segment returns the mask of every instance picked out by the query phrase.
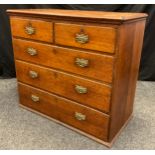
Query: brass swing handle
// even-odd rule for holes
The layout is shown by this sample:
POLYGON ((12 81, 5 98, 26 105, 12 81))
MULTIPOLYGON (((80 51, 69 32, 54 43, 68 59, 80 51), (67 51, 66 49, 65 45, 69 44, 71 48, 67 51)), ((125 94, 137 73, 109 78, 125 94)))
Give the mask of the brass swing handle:
POLYGON ((32 94, 31 96, 31 100, 34 102, 39 102, 40 98, 37 96, 32 94))
POLYGON ((34 79, 37 78, 39 77, 37 76, 39 76, 37 72, 33 71, 29 71, 29 76, 34 79))
POLYGON ((28 49, 27 47, 27 53, 32 56, 38 55, 37 54, 37 50, 33 48, 29 47, 28 49))
POLYGON ((86 115, 83 114, 78 112, 75 112, 75 118, 80 121, 82 121, 86 120, 86 115))
POLYGON ((75 60, 75 64, 80 67, 85 68, 83 67, 88 67, 89 65, 89 60, 81 58, 76 58, 75 60))
POLYGON ((75 36, 75 41, 79 43, 84 44, 88 42, 89 40, 89 36, 87 34, 81 33, 77 33, 75 36))
POLYGON ((30 25, 26 26, 25 25, 25 30, 26 34, 31 35, 35 34, 35 30, 36 32, 35 28, 30 25))
POLYGON ((88 91, 89 90, 85 87, 79 85, 75 85, 75 89, 77 93, 82 94, 86 94, 88 91))

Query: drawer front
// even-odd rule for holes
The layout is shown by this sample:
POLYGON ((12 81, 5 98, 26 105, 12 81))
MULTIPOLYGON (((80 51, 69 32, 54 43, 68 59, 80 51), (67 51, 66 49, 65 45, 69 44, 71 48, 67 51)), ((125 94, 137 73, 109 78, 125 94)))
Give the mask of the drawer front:
POLYGON ((40 112, 51 117, 56 119, 67 124, 77 128, 103 140, 107 140, 108 130, 109 116, 107 115, 87 107, 81 105, 77 103, 48 93, 29 86, 23 84, 19 84, 19 89, 20 103, 23 105, 40 112))
POLYGON ((14 36, 26 38, 30 39, 39 40, 37 41, 53 42, 53 24, 52 22, 42 21, 44 20, 29 19, 25 19, 13 17, 11 17, 11 23, 12 35, 14 36))
POLYGON ((98 54, 89 53, 84 51, 75 50, 48 45, 43 44, 29 41, 25 41, 18 39, 13 39, 14 53, 16 59, 24 60, 27 61, 58 69, 59 69, 77 74, 78 74, 92 78, 102 81, 103 81, 111 83, 112 81, 112 74, 114 59, 112 56, 109 56, 98 54))
POLYGON ((84 79, 85 78, 80 78, 75 76, 54 70, 43 67, 42 67, 35 65, 16 60, 16 65, 17 77, 19 81, 26 83, 31 85, 54 93, 65 97, 76 101, 89 106, 92 107, 96 108, 103 111, 109 112, 109 107, 111 92, 111 87, 100 83, 84 79))
POLYGON ((55 25, 55 43, 57 44, 64 45, 81 48, 86 49, 94 50, 111 53, 114 53, 115 49, 116 35, 116 29, 111 27, 106 27, 92 26, 82 25, 57 23, 55 25))

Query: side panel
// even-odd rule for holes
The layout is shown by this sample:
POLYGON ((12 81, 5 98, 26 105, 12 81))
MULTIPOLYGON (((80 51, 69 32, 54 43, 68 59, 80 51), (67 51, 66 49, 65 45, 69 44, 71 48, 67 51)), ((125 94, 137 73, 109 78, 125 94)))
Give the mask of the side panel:
POLYGON ((136 87, 136 84, 139 66, 141 52, 143 37, 145 24, 145 20, 137 22, 121 25, 119 31, 119 36, 116 54, 116 59, 114 71, 113 90, 112 94, 111 113, 111 119, 109 129, 110 129, 109 140, 110 141, 111 141, 125 123, 129 117, 132 113, 133 109, 134 96, 136 87))

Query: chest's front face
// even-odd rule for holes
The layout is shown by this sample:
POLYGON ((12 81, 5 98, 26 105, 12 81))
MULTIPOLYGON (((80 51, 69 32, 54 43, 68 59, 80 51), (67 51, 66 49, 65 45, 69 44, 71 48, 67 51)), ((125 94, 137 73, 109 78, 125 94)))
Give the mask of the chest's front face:
MULTIPOLYGON (((56 17, 47 18, 41 15, 36 16, 29 14, 27 17, 18 13, 15 15, 11 15, 10 19, 15 60, 18 83, 20 101, 20 105, 26 107, 30 110, 36 111, 60 122, 64 125, 82 133, 98 141, 107 145, 112 141, 113 137, 119 129, 127 121, 120 118, 121 117, 129 118, 126 113, 126 108, 131 73, 133 69, 131 64, 134 41, 126 41, 137 35, 141 32, 135 29, 138 23, 134 24, 119 25, 115 23, 99 22, 95 22, 91 19, 87 20, 81 20, 74 18, 73 19, 56 17), (112 127, 115 123, 116 127, 112 127)), ((138 25, 142 25, 141 31, 143 31, 143 27, 142 23, 138 25)), ((131 77, 135 77, 134 73, 131 77)))

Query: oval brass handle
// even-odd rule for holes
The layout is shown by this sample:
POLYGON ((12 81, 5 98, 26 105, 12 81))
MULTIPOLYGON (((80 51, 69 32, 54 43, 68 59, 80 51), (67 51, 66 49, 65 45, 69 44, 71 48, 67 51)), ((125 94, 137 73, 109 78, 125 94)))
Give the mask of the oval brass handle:
POLYGON ((87 67, 89 64, 89 60, 81 58, 76 58, 75 60, 75 64, 78 66, 84 68, 82 67, 87 67))
POLYGON ((27 48, 27 53, 32 56, 33 56, 37 55, 37 50, 33 48, 29 48, 31 47, 27 48))
POLYGON ((31 95, 31 100, 34 102, 39 102, 40 98, 39 97, 35 95, 31 95))
POLYGON ((25 32, 29 35, 35 34, 35 28, 31 26, 26 26, 25 28, 25 32))
POLYGON ((75 39, 76 42, 83 44, 87 43, 89 40, 89 38, 87 34, 76 34, 75 39))
POLYGON ((29 76, 34 79, 35 78, 39 77, 38 76, 38 73, 34 71, 29 71, 29 76))
POLYGON ((86 115, 84 115, 78 112, 75 112, 75 117, 76 119, 81 121, 86 120, 86 115))
POLYGON ((82 94, 86 94, 88 90, 87 89, 87 88, 79 85, 75 85, 75 89, 77 93, 82 94))

